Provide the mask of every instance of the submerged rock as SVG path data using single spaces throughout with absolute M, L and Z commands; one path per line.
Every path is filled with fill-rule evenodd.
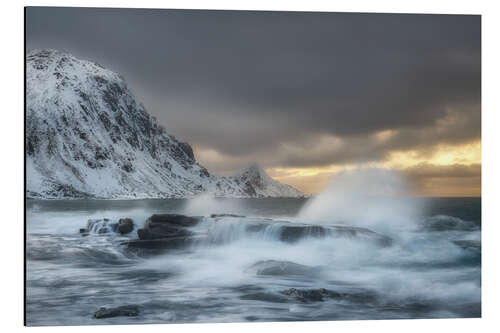
M 126 306 L 122 306 L 113 308 L 108 308 L 102 307 L 97 311 L 94 314 L 94 318 L 98 319 L 115 317 L 122 316 L 138 316 L 139 314 L 139 307 L 136 305 L 124 305 Z
M 323 288 L 315 289 L 301 289 L 292 288 L 279 292 L 284 295 L 293 297 L 302 302 L 314 302 L 323 301 L 326 299 L 332 299 L 346 301 L 353 303 L 363 303 L 363 304 L 376 302 L 377 298 L 376 293 L 369 291 L 338 292 Z
M 260 261 L 254 264 L 247 269 L 247 271 L 253 272 L 257 275 L 269 275 L 273 276 L 292 275 L 317 275 L 319 272 L 319 268 L 303 265 L 288 261 L 267 260 L 265 261 Z

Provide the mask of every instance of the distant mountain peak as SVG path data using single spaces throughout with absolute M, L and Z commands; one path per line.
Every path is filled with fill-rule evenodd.
M 70 54 L 50 49 L 37 49 L 29 52 L 26 59 L 26 98 L 26 136 L 27 196 L 35 198 L 72 198 L 79 197 L 102 198 L 142 198 L 189 197 L 202 192 L 210 192 L 217 196 L 249 197 L 254 196 L 299 196 L 300 192 L 290 191 L 287 186 L 270 179 L 260 167 L 253 166 L 246 170 L 245 176 L 235 177 L 216 177 L 196 162 L 191 146 L 168 134 L 134 97 L 122 76 L 93 62 L 78 59 Z
M 284 184 L 270 177 L 262 167 L 256 163 L 252 163 L 242 170 L 235 178 L 241 183 L 244 184 L 251 188 L 246 191 L 255 192 L 255 196 L 265 196 L 269 193 L 269 196 L 279 196 L 281 192 L 281 196 L 294 197 L 299 197 L 304 196 L 304 194 L 290 185 Z M 274 195 L 270 195 L 271 192 Z
M 249 176 L 262 177 L 262 176 L 269 177 L 265 171 L 261 166 L 254 162 L 253 162 L 240 171 L 239 174 L 240 176 L 245 174 Z

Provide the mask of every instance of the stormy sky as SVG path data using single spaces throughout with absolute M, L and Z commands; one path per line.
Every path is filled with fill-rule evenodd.
M 123 75 L 136 96 L 170 133 L 193 146 L 199 162 L 215 173 L 232 174 L 251 162 L 258 162 L 275 178 L 312 193 L 319 190 L 331 174 L 348 167 L 371 165 L 399 169 L 420 185 L 423 195 L 480 195 L 481 85 L 481 17 L 469 15 L 418 15 L 384 14 L 167 10 L 122 9 L 27 8 L 26 48 L 53 48 L 69 52 L 80 58 L 92 60 Z

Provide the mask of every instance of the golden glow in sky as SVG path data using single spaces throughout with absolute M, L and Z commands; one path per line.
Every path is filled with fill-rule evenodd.
M 477 140 L 469 143 L 457 145 L 438 145 L 430 149 L 422 150 L 394 151 L 388 154 L 387 158 L 382 162 L 359 164 L 333 165 L 318 167 L 296 168 L 271 168 L 266 170 L 270 176 L 277 180 L 291 185 L 309 194 L 320 192 L 326 185 L 331 177 L 339 172 L 359 167 L 380 167 L 399 171 L 405 174 L 415 188 L 414 195 L 427 196 L 481 196 L 481 176 L 480 172 L 481 158 L 481 141 Z M 383 141 L 393 136 L 395 131 L 385 131 L 376 135 L 376 139 Z M 466 170 L 461 174 L 453 171 Z

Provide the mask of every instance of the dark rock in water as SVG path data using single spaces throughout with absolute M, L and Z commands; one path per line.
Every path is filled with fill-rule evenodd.
M 153 214 L 146 222 L 143 228 L 137 230 L 139 239 L 126 242 L 121 244 L 127 245 L 129 248 L 152 249 L 156 250 L 169 249 L 180 249 L 185 248 L 196 242 L 206 238 L 205 236 L 194 235 L 194 233 L 187 229 L 198 224 L 202 217 L 192 217 L 176 214 Z
M 229 217 L 233 217 L 238 218 L 245 217 L 245 216 L 234 214 L 211 214 L 210 217 L 212 218 Z
M 329 297 L 333 298 L 340 297 L 340 294 L 323 288 L 319 289 L 304 290 L 293 288 L 291 288 L 280 292 L 284 295 L 288 296 L 292 296 L 298 299 L 299 301 L 306 302 L 323 301 L 325 297 Z
M 481 241 L 477 240 L 456 240 L 452 242 L 454 243 L 454 244 L 464 249 L 470 250 L 474 250 L 481 251 Z
M 314 302 L 323 301 L 326 299 L 333 299 L 347 301 L 353 303 L 374 303 L 377 299 L 377 295 L 374 293 L 369 291 L 355 292 L 338 292 L 330 290 L 324 288 L 316 289 L 301 289 L 291 288 L 286 290 L 281 291 L 280 293 L 287 296 L 291 296 L 302 302 Z
M 147 240 L 152 238 L 151 235 L 148 230 L 144 229 L 138 229 L 137 232 L 139 239 L 143 240 Z
M 122 218 L 118 221 L 118 225 L 117 228 L 120 233 L 121 234 L 125 234 L 129 233 L 133 230 L 134 226 L 133 220 L 129 218 Z
M 94 313 L 94 318 L 100 319 L 104 318 L 108 318 L 122 316 L 138 316 L 139 312 L 139 307 L 136 305 L 125 305 L 127 306 L 122 306 L 113 308 L 109 308 L 101 307 L 99 310 Z
M 254 219 L 249 222 L 241 221 L 241 223 L 249 223 L 246 227 L 246 232 L 260 232 L 271 225 L 277 223 L 279 224 L 279 239 L 284 242 L 294 243 L 307 238 L 323 238 L 327 237 L 348 238 L 358 239 L 363 238 L 376 243 L 378 245 L 384 247 L 391 246 L 393 241 L 390 237 L 380 234 L 365 228 L 347 226 L 331 225 L 315 225 L 296 223 L 292 223 L 285 221 L 275 221 L 268 219 L 264 219 L 257 221 Z
M 192 235 L 192 232 L 184 228 L 179 228 L 173 227 L 166 225 L 159 227 L 146 227 L 142 229 L 137 230 L 138 237 L 142 240 L 148 240 L 168 238 L 177 237 L 184 237 Z
M 258 275 L 271 275 L 275 276 L 292 275 L 297 275 L 301 276 L 306 275 L 317 275 L 319 272 L 319 268 L 299 264 L 288 261 L 265 260 L 267 261 L 260 261 L 254 264 L 248 268 L 248 271 L 254 272 Z
M 88 229 L 84 228 L 80 228 L 79 231 L 79 233 L 84 234 L 84 233 L 88 233 Z
M 193 232 L 187 229 L 190 227 L 194 226 L 199 223 L 200 219 L 199 217 L 192 217 L 176 214 L 153 214 L 146 222 L 142 229 L 137 230 L 139 240 L 130 241 L 125 243 L 129 248 L 156 249 L 171 249 L 184 248 L 192 244 L 200 238 L 193 236 Z
M 176 225 L 184 227 L 190 227 L 196 225 L 200 221 L 200 217 L 193 217 L 177 214 L 154 214 L 148 219 L 147 223 L 149 222 L 150 224 L 155 225 L 169 224 Z
M 185 228 L 195 226 L 200 221 L 200 217 L 192 217 L 176 214 L 153 214 L 146 222 L 143 228 L 137 231 L 140 240 L 145 240 L 158 239 L 172 237 L 188 236 L 193 233 Z
M 211 214 L 211 222 L 216 224 L 225 222 L 224 219 L 230 217 L 239 217 L 237 230 L 242 228 L 248 233 L 261 233 L 263 237 L 274 237 L 278 240 L 285 242 L 293 243 L 307 238 L 344 237 L 359 239 L 364 239 L 370 242 L 374 242 L 380 246 L 389 246 L 393 243 L 391 238 L 374 232 L 368 229 L 345 226 L 300 224 L 263 218 L 252 218 L 231 214 Z M 159 240 L 156 242 L 129 242 L 129 247 L 162 248 L 173 248 L 173 244 L 183 245 L 199 239 L 200 233 L 205 230 L 191 229 L 202 221 L 204 217 L 193 217 L 176 214 L 153 214 L 146 222 L 143 228 L 137 230 L 138 240 L 145 241 Z M 232 239 L 232 228 L 221 229 L 228 234 L 219 234 L 208 231 L 202 235 L 212 242 L 218 242 Z M 273 268 L 267 268 L 263 271 L 279 274 L 279 270 L 295 270 L 295 274 L 305 274 L 299 272 L 298 265 L 292 267 L 293 263 L 287 263 L 277 270 Z M 122 222 L 123 218 L 117 226 L 119 231 Z M 129 229 L 132 221 L 130 219 Z

